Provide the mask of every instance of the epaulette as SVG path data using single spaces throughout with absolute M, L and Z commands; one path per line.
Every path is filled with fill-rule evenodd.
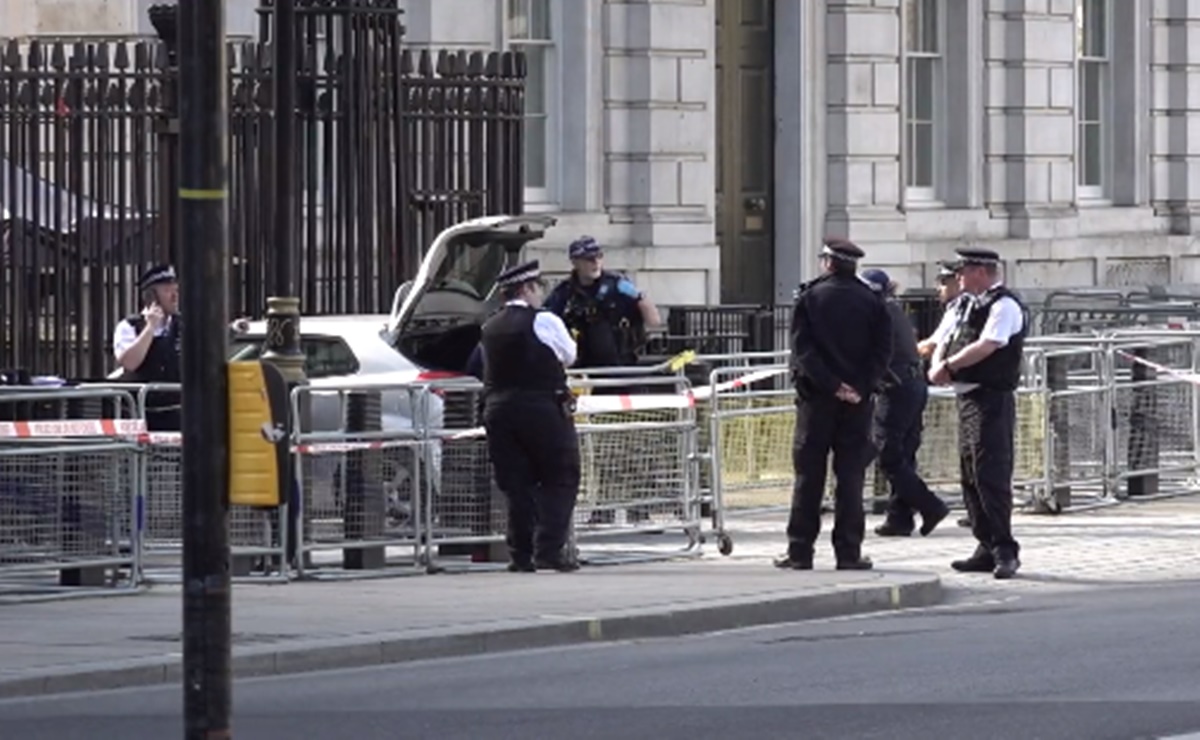
M 828 274 L 822 275 L 809 281 L 800 283 L 793 292 L 793 301 L 798 300 L 802 294 L 827 278 Z

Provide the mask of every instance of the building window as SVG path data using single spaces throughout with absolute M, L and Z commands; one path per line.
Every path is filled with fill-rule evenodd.
M 931 200 L 935 198 L 938 158 L 936 138 L 941 105 L 942 58 L 939 10 L 940 0 L 906 0 L 905 11 L 906 109 L 905 113 L 906 151 L 906 184 L 910 199 Z
M 525 133 L 524 172 L 527 202 L 547 202 L 550 186 L 551 159 L 549 155 L 552 136 L 551 118 L 554 107 L 552 66 L 554 54 L 550 0 L 507 0 L 507 41 L 512 50 L 525 52 L 527 68 L 524 129 Z
M 1106 168 L 1105 143 L 1107 134 L 1106 115 L 1108 101 L 1109 65 L 1108 0 L 1076 0 L 1077 42 L 1077 123 L 1078 127 L 1076 152 L 1079 195 L 1084 198 L 1095 198 L 1103 195 Z

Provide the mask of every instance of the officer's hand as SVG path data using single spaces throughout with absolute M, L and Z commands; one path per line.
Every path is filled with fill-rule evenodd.
M 840 400 L 847 403 L 854 404 L 860 403 L 862 399 L 859 393 L 849 385 L 842 383 L 836 392 L 836 397 Z
M 156 331 L 162 327 L 165 322 L 166 317 L 160 305 L 154 304 L 142 310 L 142 314 L 151 328 Z
M 950 381 L 950 375 L 945 362 L 941 361 L 931 367 L 928 376 L 930 383 L 936 385 L 947 385 Z

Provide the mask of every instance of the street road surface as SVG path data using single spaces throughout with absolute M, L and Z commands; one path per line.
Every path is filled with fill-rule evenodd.
M 1200 581 L 1077 593 L 1005 593 L 1004 588 L 952 593 L 946 605 L 924 610 L 811 622 L 703 636 L 547 650 L 238 682 L 234 738 L 257 740 L 403 738 L 529 740 L 534 738 L 691 740 L 699 738 L 878 738 L 885 740 L 944 738 L 1048 740 L 1141 740 L 1200 732 Z M 159 740 L 181 735 L 180 690 L 155 688 L 0 702 L 0 727 L 5 738 Z

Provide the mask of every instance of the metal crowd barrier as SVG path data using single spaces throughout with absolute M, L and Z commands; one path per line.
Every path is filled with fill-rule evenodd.
M 183 515 L 183 475 L 182 436 L 180 432 L 146 432 L 139 436 L 139 462 L 135 494 L 137 564 L 139 581 L 147 583 L 179 583 L 182 577 Z M 229 509 L 229 537 L 233 578 L 274 581 L 287 580 L 287 529 L 288 501 L 277 509 L 232 505 Z M 146 420 L 147 400 L 152 393 L 180 393 L 180 384 L 152 383 L 137 386 L 138 419 Z
M 627 378 L 597 377 L 572 382 L 572 387 L 580 396 L 576 425 L 580 446 L 582 477 L 574 527 L 576 541 L 588 547 L 582 558 L 592 564 L 661 558 L 665 555 L 694 555 L 699 553 L 701 522 L 696 475 L 698 429 L 695 398 L 690 383 L 681 376 Z M 687 540 L 679 549 L 651 547 L 620 541 L 632 535 L 662 532 L 681 529 Z
M 698 552 L 700 518 L 694 496 L 695 410 L 686 379 L 676 376 L 643 376 L 615 369 L 604 378 L 572 378 L 571 385 L 578 396 L 576 423 L 581 459 L 581 488 L 575 511 L 573 543 L 584 546 L 582 559 L 594 563 L 637 560 Z M 431 571 L 463 566 L 462 556 L 473 562 L 503 562 L 504 537 L 507 528 L 506 505 L 493 480 L 479 402 L 480 384 L 474 381 L 452 380 L 424 384 L 426 402 L 439 399 L 444 410 L 439 426 L 436 413 L 417 415 L 435 422 L 425 427 L 426 456 L 440 455 L 441 474 L 425 476 L 424 537 L 427 545 L 425 559 Z M 678 549 L 649 548 L 620 540 L 634 535 L 678 529 L 684 531 L 688 542 Z
M 503 566 L 506 505 L 494 482 L 481 419 L 480 384 L 471 377 L 404 384 L 304 385 L 291 393 L 295 487 L 278 508 L 232 507 L 231 522 L 235 575 L 257 579 L 318 578 L 429 572 L 485 563 Z M 692 356 L 689 363 L 572 372 L 583 475 L 572 540 L 586 562 L 605 563 L 696 554 L 711 530 L 723 555 L 733 550 L 726 519 L 733 513 L 789 506 L 793 482 L 791 450 L 796 417 L 785 352 Z M 0 387 L 0 414 L 39 421 L 0 421 L 0 595 L 57 591 L 77 584 L 128 587 L 179 578 L 182 534 L 180 434 L 145 432 L 147 395 L 179 386 L 85 386 L 71 389 Z M 1020 502 L 1039 512 L 1070 512 L 1137 499 L 1182 495 L 1200 490 L 1200 332 L 1143 329 L 1031 338 L 1018 403 L 1014 487 Z M 960 493 L 956 403 L 950 389 L 931 389 L 918 464 L 928 483 L 950 500 Z M 685 542 L 648 544 L 650 534 L 681 530 Z M 887 493 L 871 470 L 869 498 Z
M 1023 379 L 1018 392 L 1013 485 L 1017 503 L 1036 513 L 1064 513 L 1117 504 L 1128 499 L 1144 499 L 1200 493 L 1200 332 L 1140 329 L 1035 338 L 1027 344 Z M 791 457 L 795 420 L 794 391 L 785 385 L 761 384 L 762 375 L 786 376 L 787 365 L 764 366 L 743 362 L 712 370 L 708 387 L 715 389 L 701 410 L 708 441 L 700 455 L 709 474 L 699 500 L 711 506 L 711 526 L 723 555 L 733 550 L 725 523 L 730 513 L 787 508 L 794 480 Z M 947 499 L 961 496 L 956 400 L 950 388 L 932 388 L 924 416 L 923 440 L 917 463 L 926 482 Z M 886 483 L 874 471 L 874 462 L 867 472 L 868 499 L 886 495 Z
M 0 599 L 81 594 L 127 592 L 136 586 L 132 496 L 138 453 L 135 439 L 119 436 L 132 422 L 136 406 L 133 396 L 122 391 L 25 387 L 0 387 L 0 458 Z
M 300 579 L 395 574 L 397 568 L 415 573 L 423 563 L 423 482 L 432 457 L 425 454 L 426 445 L 412 411 L 422 405 L 417 400 L 425 391 L 414 385 L 360 383 L 335 387 L 301 386 L 291 392 L 292 418 L 308 417 L 319 422 L 311 431 L 298 424 L 292 435 L 299 528 L 296 574 Z

